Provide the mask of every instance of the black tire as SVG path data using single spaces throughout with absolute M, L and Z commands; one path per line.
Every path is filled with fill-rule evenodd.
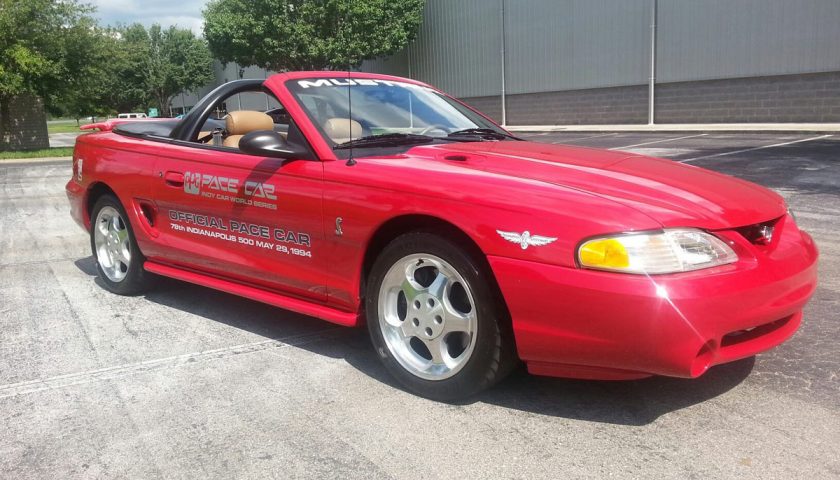
M 365 305 L 367 324 L 374 348 L 387 370 L 408 390 L 418 395 L 434 400 L 448 402 L 464 399 L 476 394 L 494 385 L 512 371 L 518 362 L 516 354 L 508 315 L 495 282 L 485 262 L 448 239 L 430 232 L 411 232 L 396 238 L 385 247 L 373 265 L 367 279 Z M 378 313 L 380 289 L 387 273 L 397 262 L 412 254 L 431 254 L 449 263 L 467 283 L 471 291 L 477 316 L 476 342 L 471 354 L 457 373 L 448 378 L 431 380 L 416 375 L 402 366 L 388 346 L 384 337 Z
M 139 248 L 131 225 L 125 210 L 117 198 L 110 194 L 106 194 L 98 198 L 91 212 L 90 244 L 98 276 L 107 290 L 116 294 L 130 296 L 139 294 L 147 290 L 151 285 L 151 275 L 143 269 L 145 258 Z M 96 245 L 95 232 L 97 228 L 97 221 L 102 210 L 110 207 L 119 214 L 128 234 L 128 241 L 130 256 L 128 267 L 124 272 L 124 277 L 118 280 L 111 279 L 103 268 L 99 257 L 100 253 Z

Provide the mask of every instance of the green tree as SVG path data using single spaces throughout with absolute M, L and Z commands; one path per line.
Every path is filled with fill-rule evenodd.
M 13 97 L 24 94 L 31 94 L 42 98 L 48 104 L 71 89 L 81 73 L 77 66 L 88 60 L 88 49 L 78 46 L 87 44 L 94 34 L 95 22 L 90 16 L 92 9 L 73 0 L 0 0 L 0 115 L 2 119 L 0 126 L 0 149 L 9 143 L 11 120 L 9 114 L 9 103 Z
M 196 37 L 189 29 L 182 29 L 174 26 L 164 29 L 157 25 L 153 25 L 148 32 L 149 51 L 146 75 L 146 85 L 162 114 L 167 114 L 172 98 L 183 91 L 193 90 L 208 83 L 213 79 L 212 64 L 213 59 L 204 40 Z
M 128 111 L 145 110 L 151 99 L 147 82 L 149 58 L 149 38 L 145 28 L 138 23 L 127 27 L 106 28 L 92 27 L 87 38 L 67 37 L 68 50 L 86 53 L 67 58 L 68 69 L 78 73 L 66 79 L 67 88 L 49 94 L 48 110 L 54 115 L 71 116 L 77 119 L 88 116 L 101 116 Z
M 66 61 L 69 70 L 78 73 L 66 79 L 66 88 L 48 93 L 47 109 L 54 115 L 69 116 L 78 119 L 82 117 L 106 115 L 114 112 L 113 103 L 109 95 L 115 90 L 112 84 L 121 58 L 119 46 L 119 33 L 112 29 L 102 29 L 95 27 L 90 30 L 90 34 L 85 36 L 69 36 L 66 42 L 69 51 L 84 52 L 84 55 L 69 56 Z
M 204 41 L 196 37 L 190 30 L 173 27 L 164 29 L 155 24 L 147 30 L 143 25 L 136 23 L 131 25 L 97 30 L 96 41 L 87 46 L 86 62 L 74 66 L 82 73 L 72 84 L 73 88 L 68 92 L 64 92 L 52 102 L 52 111 L 74 116 L 101 115 L 121 112 L 144 111 L 150 106 L 157 106 L 163 115 L 168 112 L 172 97 L 183 91 L 197 88 L 212 80 L 212 58 Z
M 244 66 L 256 65 L 278 71 L 295 70 L 346 69 L 357 67 L 363 60 L 393 54 L 405 47 L 415 37 L 422 20 L 422 11 L 426 0 L 211 0 L 204 11 L 205 24 L 204 34 L 215 57 L 224 62 L 232 61 Z
M 138 23 L 116 28 L 116 40 L 112 48 L 111 72 L 106 90 L 107 94 L 105 101 L 115 112 L 124 112 L 145 111 L 152 102 L 148 82 L 151 49 L 149 36 L 145 27 Z

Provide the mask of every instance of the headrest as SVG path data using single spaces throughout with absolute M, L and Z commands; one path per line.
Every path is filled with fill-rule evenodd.
M 263 112 L 241 110 L 243 111 L 234 111 L 227 114 L 225 118 L 226 122 L 226 130 L 228 135 L 242 135 L 252 131 L 263 130 L 273 130 L 273 121 L 271 117 Z
M 362 132 L 362 127 L 359 122 L 346 118 L 330 118 L 324 123 L 323 127 L 326 134 L 329 137 L 336 143 L 342 143 L 348 141 L 352 138 L 357 138 L 361 136 Z

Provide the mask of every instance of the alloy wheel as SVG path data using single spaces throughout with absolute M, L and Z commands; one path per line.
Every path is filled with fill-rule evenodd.
M 404 257 L 393 264 L 384 277 L 379 291 L 378 304 L 379 324 L 385 343 L 398 363 L 413 375 L 428 380 L 443 380 L 453 376 L 465 366 L 474 350 L 478 323 L 475 305 L 470 287 L 461 274 L 446 261 L 432 254 L 413 254 Z
M 130 235 L 125 221 L 117 210 L 110 206 L 105 206 L 99 212 L 95 221 L 94 230 L 94 242 L 97 260 L 102 271 L 110 281 L 117 283 L 122 281 L 127 275 L 131 260 Z

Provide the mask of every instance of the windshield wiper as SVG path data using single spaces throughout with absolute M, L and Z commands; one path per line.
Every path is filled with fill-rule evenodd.
M 332 148 L 335 150 L 362 147 L 397 146 L 403 145 L 420 144 L 433 142 L 435 138 L 430 136 L 424 135 L 400 133 L 388 133 L 386 134 L 372 135 L 358 138 L 337 145 Z
M 521 138 L 489 128 L 466 128 L 468 129 L 459 130 L 448 134 L 449 137 L 466 136 L 477 136 L 486 139 L 490 139 L 497 140 L 507 138 L 518 140 L 522 140 Z

